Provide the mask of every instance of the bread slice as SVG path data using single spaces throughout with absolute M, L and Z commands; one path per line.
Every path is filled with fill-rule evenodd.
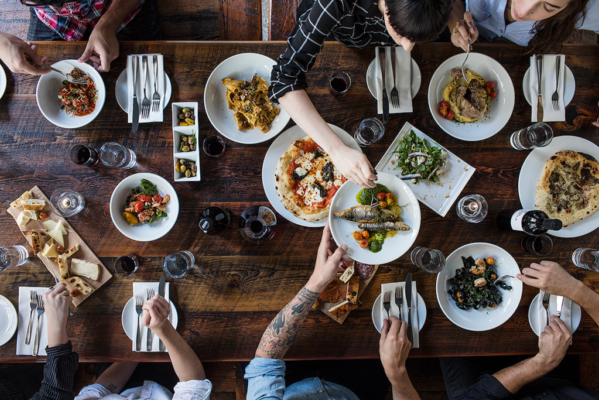
M 32 195 L 30 191 L 26 191 L 17 199 L 11 203 L 11 207 L 16 208 L 20 207 L 21 205 L 21 201 L 24 200 L 28 199 L 32 199 Z
M 21 228 L 25 228 L 30 219 L 30 218 L 28 215 L 23 212 L 22 212 L 18 215 L 17 219 L 17 223 Z
M 69 283 L 78 290 L 81 294 L 86 295 L 91 294 L 94 290 L 95 289 L 81 278 L 77 276 L 68 279 L 68 283 Z
M 357 275 L 352 276 L 348 283 L 346 299 L 347 300 L 352 304 L 358 304 L 358 295 L 359 289 L 360 279 L 359 275 L 355 274 Z
M 80 245 L 78 244 L 76 244 L 68 250 L 63 253 L 63 255 L 67 258 L 71 257 L 74 254 L 80 249 Z
M 45 200 L 33 199 L 23 199 L 25 200 L 21 200 L 21 204 L 25 210 L 30 210 L 39 211 L 44 209 L 45 205 L 46 205 Z
M 354 269 L 355 261 L 352 261 L 351 265 L 348 267 L 346 269 L 340 278 L 339 278 L 342 282 L 347 283 L 354 274 Z
M 81 276 L 97 281 L 99 280 L 100 270 L 98 264 L 75 258 L 71 260 L 70 270 L 71 274 Z
M 69 274 L 68 261 L 67 257 L 63 255 L 58 256 L 57 261 L 59 268 L 60 275 L 62 280 L 65 280 L 69 278 Z
M 43 246 L 48 237 L 44 230 L 39 229 L 37 230 L 26 231 L 25 234 L 27 238 L 30 242 L 33 249 L 34 255 L 43 250 Z
M 345 301 L 335 306 L 328 310 L 331 314 L 338 318 L 347 313 L 357 308 L 359 304 L 352 304 L 348 301 L 350 300 L 345 300 Z
M 36 211 L 28 210 L 24 210 L 22 213 L 27 216 L 30 220 L 38 220 L 37 212 Z

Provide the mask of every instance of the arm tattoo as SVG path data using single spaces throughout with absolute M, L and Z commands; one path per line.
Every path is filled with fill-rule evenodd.
M 267 358 L 282 359 L 294 340 L 299 329 L 317 298 L 319 293 L 313 292 L 303 287 L 291 302 L 288 303 L 271 322 L 263 335 L 257 351 L 256 356 Z
M 117 385 L 115 385 L 111 383 L 112 384 L 110 384 L 105 388 L 112 392 L 116 392 L 117 387 L 115 386 Z

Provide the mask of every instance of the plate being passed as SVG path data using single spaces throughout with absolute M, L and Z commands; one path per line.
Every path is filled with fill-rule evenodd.
M 119 76 L 116 82 L 115 87 L 115 93 L 117 101 L 122 110 L 128 113 L 128 109 L 127 98 L 128 94 L 127 85 L 127 70 L 126 68 Z M 163 102 L 163 109 L 166 108 L 170 100 L 172 93 L 172 87 L 170 79 L 166 72 L 164 73 L 165 89 L 165 98 Z
M 448 59 L 439 66 L 432 76 L 428 90 L 428 98 L 429 108 L 433 117 L 439 126 L 448 134 L 458 139 L 466 141 L 480 141 L 491 137 L 498 133 L 508 122 L 512 114 L 515 102 L 515 91 L 511 78 L 503 66 L 491 57 L 478 53 L 470 53 L 465 67 L 481 75 L 484 80 L 495 82 L 495 90 L 498 94 L 492 103 L 489 113 L 482 119 L 474 123 L 459 123 L 442 118 L 438 110 L 439 104 L 443 99 L 443 89 L 451 81 L 450 70 L 461 66 L 467 54 L 458 54 Z
M 310 222 L 296 216 L 286 209 L 280 199 L 276 191 L 275 172 L 280 158 L 289 148 L 293 142 L 306 136 L 306 134 L 299 126 L 295 125 L 284 132 L 278 137 L 273 142 L 269 148 L 264 159 L 262 170 L 262 179 L 265 192 L 269 201 L 278 213 L 286 219 L 295 224 L 307 227 L 324 227 L 326 223 L 326 217 L 318 221 Z M 359 151 L 363 151 L 351 135 L 342 129 L 334 125 L 328 124 L 331 128 L 343 141 L 349 147 Z
M 358 223 L 337 217 L 333 214 L 359 205 L 355 197 L 363 188 L 350 181 L 346 182 L 336 193 L 331 203 L 331 208 L 329 216 L 329 221 L 332 235 L 337 245 L 347 244 L 348 248 L 347 254 L 353 259 L 361 263 L 382 265 L 394 261 L 406 253 L 415 241 L 421 225 L 421 214 L 418 200 L 408 185 L 397 177 L 388 173 L 380 172 L 376 182 L 385 186 L 398 198 L 398 204 L 403 205 L 401 219 L 410 227 L 410 231 L 400 231 L 393 237 L 387 237 L 384 242 L 380 251 L 375 254 L 369 250 L 361 248 L 353 236 L 354 232 L 359 230 Z
M 570 68 L 566 65 L 565 85 L 564 96 L 564 105 L 567 106 L 572 100 L 574 96 L 576 87 L 575 80 L 574 76 Z M 522 87 L 525 98 L 529 105 L 531 105 L 530 96 L 530 91 L 529 87 L 530 83 L 530 66 L 525 73 L 523 78 Z
M 413 58 L 411 58 L 411 89 L 412 97 L 414 99 L 420 88 L 422 79 L 421 74 L 419 67 Z M 368 88 L 372 96 L 376 99 L 375 81 L 374 64 L 376 60 L 375 58 L 369 65 L 366 75 L 366 80 Z
M 491 257 L 495 259 L 495 266 L 498 276 L 508 274 L 515 277 L 520 271 L 518 265 L 512 256 L 505 250 L 493 244 L 487 243 L 471 243 L 455 250 L 446 258 L 446 267 L 437 275 L 436 288 L 437 299 L 441 309 L 448 319 L 461 328 L 471 331 L 485 331 L 493 329 L 505 323 L 514 313 L 518 307 L 522 296 L 523 288 L 522 282 L 517 279 L 509 279 L 506 283 L 512 287 L 511 291 L 500 289 L 503 301 L 496 309 L 487 308 L 478 310 L 460 310 L 447 292 L 448 287 L 447 280 L 455 276 L 455 271 L 464 266 L 461 256 L 467 258 L 471 256 L 475 259 Z
M 541 296 L 541 292 L 535 296 L 529 307 L 528 315 L 529 323 L 533 331 L 538 337 L 541 333 L 538 328 L 538 324 L 533 324 L 532 321 L 536 319 L 538 315 L 538 303 L 542 301 Z M 580 324 L 582 315 L 581 308 L 577 303 L 572 302 L 570 324 L 566 323 L 566 325 L 569 329 L 572 334 L 577 330 Z M 552 295 L 551 294 L 548 308 L 551 315 L 556 315 L 557 307 L 556 300 L 556 296 Z
M 137 327 L 137 321 L 138 317 L 135 308 L 135 298 L 131 297 L 123 309 L 122 314 L 122 325 L 125 332 L 129 339 L 133 340 L 134 335 L 134 331 Z M 177 310 L 175 306 L 171 300 L 169 300 L 170 306 L 171 311 L 168 318 L 172 325 L 176 330 L 178 323 L 178 314 Z
M 381 312 L 381 295 L 379 295 L 375 301 L 372 308 L 372 320 L 375 327 L 380 334 L 382 327 L 383 319 L 380 314 Z M 419 293 L 417 293 L 418 303 L 417 307 L 418 311 L 419 331 L 421 331 L 426 320 L 427 314 L 426 306 L 423 299 Z M 404 313 L 403 320 L 407 320 L 407 307 L 404 307 Z
M 18 323 L 18 316 L 14 306 L 8 299 L 0 295 L 0 346 L 6 344 L 14 335 L 16 331 Z
M 588 140 L 575 136 L 560 136 L 553 138 L 551 143 L 547 147 L 536 148 L 531 151 L 525 160 L 521 168 L 518 183 L 518 193 L 523 209 L 530 210 L 534 210 L 537 185 L 546 161 L 557 152 L 564 150 L 569 150 L 577 152 L 585 153 L 599 160 L 599 147 Z M 590 233 L 599 228 L 599 212 L 595 212 L 591 217 L 572 224 L 557 231 L 549 230 L 548 234 L 556 237 L 569 238 L 579 237 Z

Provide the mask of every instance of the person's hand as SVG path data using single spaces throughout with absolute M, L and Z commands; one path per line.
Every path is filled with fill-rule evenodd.
M 161 296 L 157 294 L 154 297 L 144 303 L 143 308 L 143 314 L 141 320 L 141 324 L 151 329 L 155 333 L 160 336 L 165 326 L 171 325 L 168 319 L 168 316 L 170 312 L 170 304 Z
M 349 180 L 358 185 L 365 187 L 375 187 L 374 181 L 378 178 L 377 177 L 367 157 L 361 152 L 344 145 L 336 148 L 331 152 L 329 152 L 334 165 L 339 171 L 343 175 Z
M 40 59 L 35 45 L 30 45 L 17 37 L 12 35 L 0 32 L 0 58 L 13 73 L 21 73 L 33 75 L 42 75 L 50 72 L 50 69 L 38 67 L 33 64 L 41 65 L 48 61 L 46 57 Z
M 549 323 L 539 337 L 539 352 L 535 357 L 540 361 L 539 365 L 544 367 L 548 372 L 557 367 L 564 357 L 571 342 L 572 337 L 570 331 L 562 320 L 553 314 L 551 323 Z
M 595 122 L 593 122 L 593 125 L 596 125 L 594 126 L 599 127 L 599 117 L 598 120 Z
M 472 16 L 470 12 L 464 12 L 464 19 L 458 22 L 452 31 L 451 38 L 452 43 L 457 47 L 461 47 L 464 51 L 468 51 L 468 40 L 470 40 L 470 44 L 473 44 L 477 39 L 479 35 L 479 32 L 475 26 Z
M 411 344 L 407 337 L 407 322 L 401 321 L 395 316 L 391 316 L 388 320 L 384 320 L 381 332 L 379 350 L 381 361 L 388 378 L 392 383 L 398 380 L 397 377 L 405 372 L 405 363 L 411 348 Z
M 59 283 L 50 290 L 43 294 L 43 299 L 47 322 L 48 336 L 48 347 L 53 347 L 58 345 L 68 343 L 68 338 L 66 328 L 67 321 L 69 314 L 69 308 L 72 302 L 72 298 L 69 294 L 65 281 Z
M 111 62 L 117 58 L 119 54 L 119 44 L 115 30 L 99 22 L 93 30 L 91 34 L 87 45 L 84 52 L 77 62 L 82 63 L 91 60 L 95 69 L 101 72 L 109 72 Z
M 579 282 L 557 263 L 550 261 L 543 261 L 539 264 L 533 263 L 529 267 L 522 270 L 523 275 L 518 273 L 517 278 L 527 285 L 535 287 L 547 293 L 560 296 L 566 296 L 576 292 L 576 287 Z
M 336 249 L 334 253 L 331 249 L 332 241 L 329 223 L 327 218 L 318 252 L 314 271 L 306 287 L 310 290 L 320 293 L 328 284 L 335 279 L 340 262 L 344 257 L 347 250 L 347 245 L 344 244 Z

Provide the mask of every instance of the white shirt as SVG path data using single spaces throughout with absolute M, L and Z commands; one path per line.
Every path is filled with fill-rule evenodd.
M 84 387 L 75 398 L 75 400 L 94 400 L 98 399 L 109 400 L 203 400 L 209 400 L 212 387 L 212 383 L 208 380 L 190 380 L 192 381 L 180 382 L 174 388 L 174 395 L 167 389 L 157 383 L 150 381 L 145 381 L 143 387 L 129 389 L 120 394 L 114 394 L 100 384 L 94 384 Z
M 527 46 L 533 36 L 532 31 L 535 21 L 516 21 L 506 26 L 504 16 L 507 0 L 466 0 L 468 6 L 480 35 L 485 41 L 490 42 L 499 37 L 503 37 L 521 46 Z M 584 21 L 580 21 L 576 25 L 578 29 L 592 30 L 599 33 L 599 0 L 589 0 Z

